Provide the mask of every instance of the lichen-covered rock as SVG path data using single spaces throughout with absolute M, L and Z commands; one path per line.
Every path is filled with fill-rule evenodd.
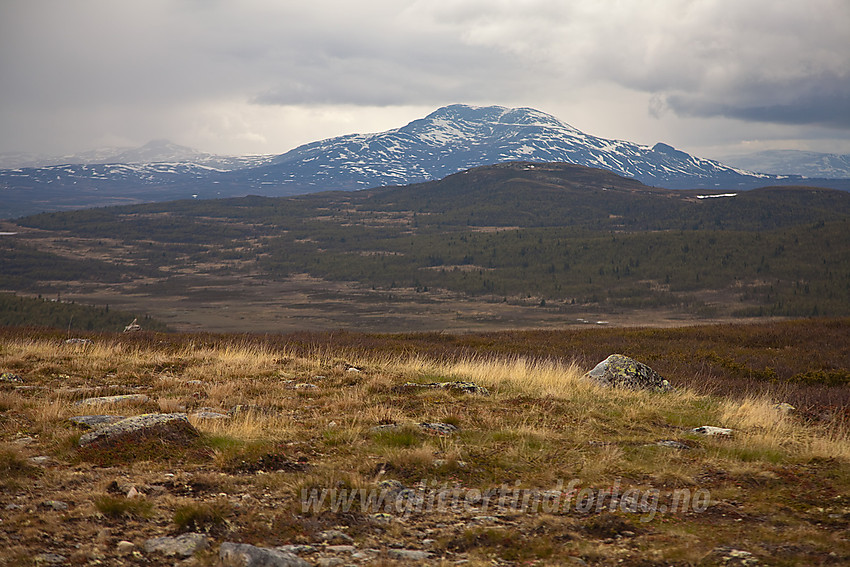
M 591 379 L 601 386 L 626 388 L 636 390 L 646 390 L 660 392 L 666 392 L 673 389 L 669 382 L 645 364 L 620 354 L 612 354 L 586 374 L 584 378 Z
M 114 424 L 97 429 L 87 433 L 80 438 L 79 443 L 80 447 L 99 446 L 107 446 L 111 444 L 131 440 L 157 438 L 176 444 L 184 444 L 198 437 L 200 433 L 189 423 L 186 413 L 174 413 L 170 414 L 145 414 L 124 419 Z
M 310 567 L 310 564 L 293 553 L 277 549 L 258 547 L 247 544 L 226 542 L 221 545 L 219 552 L 220 561 L 223 567 Z
M 0 382 L 19 383 L 23 383 L 24 381 L 19 375 L 7 372 L 2 372 L 4 373 L 0 373 Z
M 120 395 L 88 398 L 77 402 L 74 404 L 80 406 L 95 405 L 111 405 L 125 403 L 144 403 L 150 400 L 146 394 L 126 394 Z
M 458 427 L 451 424 L 439 422 L 423 422 L 418 424 L 419 428 L 424 432 L 432 435 L 445 436 L 450 435 L 458 431 Z

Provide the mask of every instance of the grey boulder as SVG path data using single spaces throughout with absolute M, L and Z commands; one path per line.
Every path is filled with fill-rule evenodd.
M 621 354 L 612 354 L 600 363 L 584 376 L 601 386 L 660 392 L 667 392 L 673 389 L 669 382 L 647 365 Z
M 144 414 L 124 419 L 116 423 L 99 428 L 84 434 L 79 441 L 80 447 L 97 446 L 105 446 L 130 440 L 138 440 L 156 438 L 176 444 L 184 444 L 198 437 L 199 433 L 189 422 L 185 413 L 172 413 L 170 414 Z

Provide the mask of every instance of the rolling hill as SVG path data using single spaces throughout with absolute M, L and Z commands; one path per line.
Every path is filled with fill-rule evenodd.
M 685 317 L 850 315 L 850 192 L 806 187 L 768 187 L 744 192 L 690 191 L 654 188 L 603 170 L 559 163 L 515 162 L 477 168 L 426 183 L 353 192 L 334 192 L 282 198 L 253 196 L 218 200 L 193 200 L 30 216 L 5 227 L 19 234 L 3 237 L 1 287 L 17 292 L 76 294 L 80 301 L 95 299 L 126 309 L 145 311 L 180 329 L 174 313 L 179 309 L 186 323 L 198 309 L 213 310 L 224 329 L 255 328 L 262 317 L 278 317 L 271 330 L 295 317 L 310 328 L 366 327 L 407 330 L 410 315 L 392 315 L 394 309 L 415 310 L 426 328 L 437 328 L 446 321 L 426 319 L 441 308 L 462 320 L 463 309 L 450 307 L 452 301 L 471 302 L 500 325 L 521 324 L 502 313 L 508 307 L 522 313 L 522 325 L 555 324 L 589 314 L 610 315 L 634 313 L 651 321 L 653 312 Z M 249 303 L 260 311 L 231 316 L 224 311 Z M 169 308 L 155 306 L 169 298 Z M 358 308 L 369 318 L 353 316 Z

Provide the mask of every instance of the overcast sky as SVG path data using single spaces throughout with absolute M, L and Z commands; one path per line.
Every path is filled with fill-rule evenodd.
M 69 153 L 110 145 L 140 145 L 159 137 L 215 154 L 282 153 L 303 143 L 352 132 L 375 132 L 401 126 L 444 105 L 454 103 L 532 107 L 554 115 L 589 134 L 650 144 L 661 141 L 706 158 L 764 149 L 802 149 L 850 154 L 850 0 L 311 0 L 0 0 L 0 150 Z

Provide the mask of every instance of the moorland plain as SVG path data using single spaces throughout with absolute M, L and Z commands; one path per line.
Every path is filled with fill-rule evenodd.
M 17 234 L 2 237 L 0 288 L 24 294 L 62 297 L 149 314 L 178 330 L 251 331 L 275 332 L 342 328 L 369 331 L 439 330 L 462 331 L 521 328 L 550 328 L 595 323 L 668 326 L 759 317 L 844 316 L 850 314 L 850 193 L 816 188 L 766 188 L 735 194 L 657 189 L 599 170 L 570 165 L 512 163 L 475 169 L 425 184 L 347 193 L 329 193 L 277 199 L 256 197 L 203 201 L 198 200 L 36 215 L 3 224 L 3 231 Z

